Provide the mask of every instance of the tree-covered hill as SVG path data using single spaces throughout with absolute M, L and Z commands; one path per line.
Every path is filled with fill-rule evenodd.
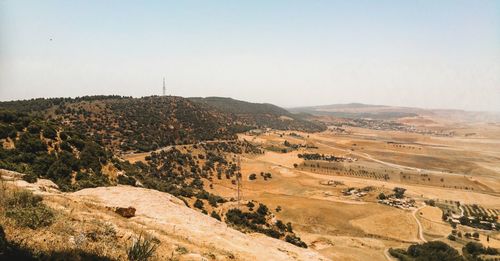
M 234 157 L 238 154 L 261 154 L 261 149 L 249 143 L 236 140 L 236 133 L 256 127 L 272 127 L 282 129 L 300 129 L 315 130 L 320 128 L 308 128 L 305 121 L 295 118 L 281 108 L 271 105 L 257 109 L 255 104 L 229 100 L 225 108 L 220 108 L 183 98 L 170 96 L 137 98 L 114 96 L 93 96 L 76 98 L 35 99 L 22 101 L 0 102 L 0 168 L 24 173 L 23 179 L 29 182 L 36 182 L 39 177 L 49 179 L 57 184 L 62 191 L 73 191 L 85 188 L 121 184 L 144 187 L 166 192 L 183 199 L 187 205 L 233 225 L 243 231 L 259 232 L 304 247 L 306 246 L 284 222 L 274 222 L 270 211 L 258 213 L 251 209 L 245 212 L 233 212 L 227 217 L 226 208 L 221 206 L 229 200 L 208 192 L 214 180 L 230 180 L 231 184 L 236 184 L 236 177 L 242 177 Z M 131 163 L 122 159 L 122 152 L 151 151 L 167 146 L 167 148 L 153 152 L 142 162 Z M 271 125 L 274 120 L 280 121 L 279 125 Z M 280 115 L 291 119 L 282 120 Z M 179 147 L 169 145 L 185 144 Z M 214 142 L 203 142 L 209 140 L 218 140 Z
M 256 128 L 269 128 L 285 130 L 298 130 L 311 132 L 324 130 L 327 128 L 321 123 L 307 120 L 306 121 L 302 115 L 293 114 L 286 110 L 273 104 L 263 103 L 253 103 L 237 100 L 231 98 L 215 97 L 209 97 L 203 98 L 196 97 L 188 99 L 197 103 L 202 104 L 208 108 L 214 108 L 222 112 L 230 114 L 234 120 L 244 125 Z
M 285 130 L 291 129 L 309 131 L 319 131 L 324 129 L 324 125 L 304 120 L 279 107 L 269 104 L 257 104 L 223 98 L 196 98 L 188 99 L 172 96 L 155 96 L 138 98 L 115 96 L 85 96 L 87 97 L 69 98 L 36 99 L 19 101 L 1 102 L 0 109 L 13 112 L 27 113 L 77 130 L 83 135 L 91 137 L 114 151 L 151 151 L 168 145 L 193 143 L 201 141 L 219 139 L 234 139 L 236 133 L 258 127 L 266 127 Z

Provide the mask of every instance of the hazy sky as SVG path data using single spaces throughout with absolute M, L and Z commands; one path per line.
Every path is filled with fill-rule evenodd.
M 0 100 L 103 94 L 142 96 L 161 94 L 162 76 L 167 75 L 167 92 L 172 95 L 189 96 L 223 96 L 257 102 L 268 102 L 283 106 L 296 106 L 356 102 L 436 108 L 451 108 L 500 111 L 500 1 L 434 1 L 357 1 L 270 1 L 109 1 L 0 0 Z

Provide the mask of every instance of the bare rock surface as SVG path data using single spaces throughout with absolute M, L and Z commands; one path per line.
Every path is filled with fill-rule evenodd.
M 183 202 L 170 194 L 148 189 L 126 186 L 117 186 L 115 187 L 104 187 L 85 189 L 72 193 L 72 197 L 77 197 L 99 203 L 106 206 L 125 207 L 131 206 L 136 209 L 136 215 L 130 221 L 138 222 L 160 235 L 165 234 L 173 235 L 184 238 L 199 246 L 213 249 L 217 252 L 224 252 L 233 254 L 236 260 L 328 260 L 313 250 L 300 248 L 280 240 L 274 239 L 261 234 L 245 234 L 231 228 L 225 224 L 185 206 Z

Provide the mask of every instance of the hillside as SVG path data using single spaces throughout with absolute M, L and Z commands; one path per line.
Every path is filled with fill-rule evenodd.
M 203 140 L 224 139 L 234 139 L 234 132 L 229 117 L 223 113 L 216 111 L 208 111 L 184 98 L 171 96 L 165 97 L 150 97 L 136 98 L 112 96 L 95 96 L 71 99 L 67 98 L 41 99 L 7 102 L 0 103 L 0 108 L 15 112 L 23 112 L 37 115 L 42 118 L 51 119 L 58 124 L 78 130 L 82 134 L 92 137 L 98 142 L 115 151 L 149 151 L 172 144 L 192 143 Z
M 223 139 L 234 139 L 236 133 L 257 127 L 272 128 L 285 130 L 294 129 L 308 131 L 320 131 L 326 129 L 323 125 L 304 120 L 279 107 L 269 104 L 256 104 L 225 98 L 194 98 L 188 99 L 172 96 L 156 96 L 137 98 L 114 96 L 86 96 L 88 97 L 70 98 L 37 99 L 18 101 L 0 102 L 0 110 L 26 113 L 46 119 L 51 119 L 55 122 L 72 128 L 115 151 L 150 151 L 173 144 L 188 144 L 206 140 Z
M 214 109 L 208 109 L 181 97 L 149 97 L 137 99 L 113 96 L 100 96 L 71 99 L 44 99 L 4 103 L 0 104 L 0 153 L 0 168 L 24 173 L 23 180 L 33 183 L 40 179 L 48 179 L 55 183 L 61 191 L 68 192 L 121 184 L 147 188 L 169 193 L 179 198 L 189 207 L 232 225 L 241 231 L 250 233 L 257 232 L 303 247 L 308 247 L 292 230 L 291 224 L 286 226 L 287 221 L 275 220 L 272 211 L 258 201 L 255 209 L 247 206 L 243 212 L 230 207 L 235 199 L 222 197 L 211 192 L 214 179 L 234 185 L 241 174 L 235 159 L 236 155 L 262 153 L 261 149 L 245 141 L 235 140 L 237 126 L 250 127 L 232 121 L 233 115 Z M 144 161 L 132 163 L 123 159 L 124 151 L 139 151 L 152 150 Z
M 194 102 L 201 104 L 209 108 L 214 108 L 222 112 L 230 113 L 232 119 L 246 126 L 250 126 L 254 128 L 270 128 L 284 130 L 318 131 L 321 131 L 326 129 L 324 125 L 318 122 L 306 120 L 303 116 L 297 114 L 293 114 L 282 108 L 271 104 L 263 103 L 252 103 L 229 98 L 217 97 L 209 97 L 203 98 L 196 97 L 188 99 Z
M 151 239 L 158 247 L 155 254 L 158 260 L 296 260 L 327 260 L 314 251 L 294 246 L 285 242 L 257 234 L 245 234 L 233 229 L 224 223 L 186 207 L 182 201 L 169 194 L 152 190 L 127 186 L 109 187 L 82 190 L 75 193 L 62 193 L 53 188 L 49 181 L 39 180 L 35 185 L 16 179 L 17 174 L 0 172 L 8 180 L 0 190 L 2 196 L 11 197 L 11 189 L 28 189 L 43 197 L 43 203 L 57 214 L 51 223 L 34 229 L 18 227 L 0 214 L 0 219 L 8 241 L 14 244 L 22 242 L 23 251 L 44 257 L 50 252 L 52 257 L 59 257 L 63 260 L 77 260 L 77 256 L 85 260 L 125 260 L 127 256 L 127 247 L 140 237 Z M 136 209 L 134 217 L 126 219 L 112 211 L 118 207 L 132 207 Z M 0 245 L 0 260 L 2 250 Z M 70 249 L 79 249 L 71 252 Z

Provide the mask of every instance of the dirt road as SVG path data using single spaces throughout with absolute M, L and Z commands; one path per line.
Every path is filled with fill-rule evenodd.
M 423 227 L 417 216 L 418 211 L 419 211 L 427 206 L 422 206 L 416 209 L 412 212 L 412 216 L 413 216 L 418 226 L 418 236 L 419 240 L 423 243 L 427 242 L 423 234 Z

